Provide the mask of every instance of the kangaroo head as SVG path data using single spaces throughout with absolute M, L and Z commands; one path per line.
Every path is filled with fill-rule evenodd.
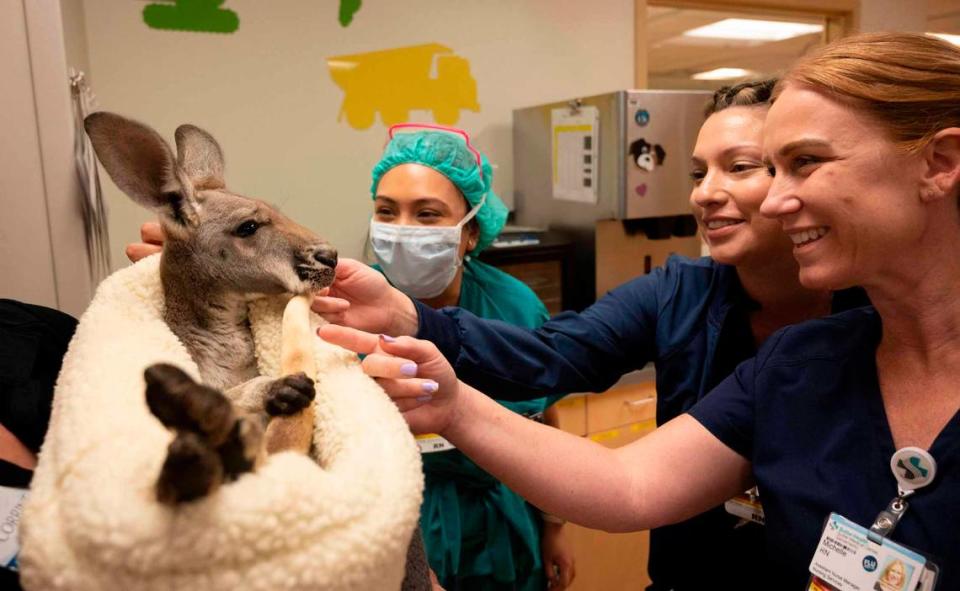
M 224 162 L 220 146 L 208 133 L 192 125 L 182 125 L 175 132 L 177 156 L 155 130 L 145 125 L 111 113 L 99 112 L 86 117 L 85 127 L 100 161 L 117 186 L 136 202 L 157 212 L 167 237 L 161 267 L 164 275 L 171 273 L 190 278 L 207 289 L 240 293 L 305 293 L 331 285 L 338 255 L 331 246 L 307 229 L 297 224 L 263 201 L 237 195 L 226 190 L 223 176 Z

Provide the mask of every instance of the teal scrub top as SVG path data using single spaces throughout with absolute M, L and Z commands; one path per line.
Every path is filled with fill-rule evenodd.
M 540 548 L 541 521 L 538 510 L 478 466 L 457 449 L 422 455 L 426 484 L 420 522 L 429 563 L 443 586 L 454 587 L 454 581 L 469 585 L 469 589 L 496 589 L 504 585 L 525 591 L 539 591 L 546 588 Z M 465 261 L 459 306 L 481 318 L 501 320 L 524 328 L 536 328 L 550 318 L 545 306 L 528 286 L 503 271 L 475 259 Z M 496 401 L 510 410 L 528 416 L 539 415 L 563 395 L 515 402 Z M 497 392 L 487 392 L 492 398 L 497 398 Z

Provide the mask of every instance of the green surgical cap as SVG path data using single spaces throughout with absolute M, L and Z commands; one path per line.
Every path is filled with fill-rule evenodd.
M 479 225 L 479 237 L 477 245 L 471 252 L 476 255 L 494 241 L 501 231 L 506 221 L 508 209 L 492 189 L 492 169 L 486 158 L 481 155 L 482 175 L 475 156 L 462 138 L 451 133 L 435 131 L 421 131 L 413 133 L 399 133 L 389 142 L 380 160 L 373 169 L 371 193 L 375 200 L 378 185 L 383 175 L 396 166 L 408 163 L 416 163 L 430 167 L 447 177 L 458 189 L 472 207 L 476 207 L 486 194 L 486 200 L 474 218 Z

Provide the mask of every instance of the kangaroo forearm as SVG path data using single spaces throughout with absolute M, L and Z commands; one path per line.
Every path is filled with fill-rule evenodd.
M 265 408 L 266 397 L 272 383 L 274 382 L 274 378 L 263 376 L 259 376 L 236 386 L 226 391 L 225 394 L 236 406 L 245 412 L 252 414 L 265 413 Z

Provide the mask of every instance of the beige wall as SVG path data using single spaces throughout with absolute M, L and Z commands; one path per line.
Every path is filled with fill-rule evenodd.
M 913 32 L 927 32 L 928 0 L 860 0 L 859 31 L 864 32 L 896 31 Z
M 334 242 L 344 255 L 360 255 L 370 212 L 368 175 L 384 144 L 386 128 L 379 122 L 362 132 L 336 120 L 343 94 L 327 75 L 326 57 L 434 42 L 447 45 L 469 62 L 478 86 L 479 114 L 463 111 L 458 125 L 472 132 L 478 145 L 495 163 L 495 190 L 510 202 L 512 185 L 511 112 L 516 107 L 630 87 L 633 83 L 633 0 L 610 0 L 588 4 L 574 0 L 490 0 L 474 2 L 444 0 L 366 1 L 346 29 L 337 20 L 337 2 L 309 0 L 229 0 L 223 5 L 238 12 L 241 24 L 234 35 L 158 31 L 144 25 L 141 14 L 145 3 L 128 0 L 87 0 L 73 15 L 82 15 L 90 70 L 100 107 L 132 116 L 155 126 L 168 140 L 179 123 L 192 122 L 209 130 L 221 142 L 226 154 L 228 187 L 279 204 L 286 212 Z M 136 238 L 139 224 L 151 216 L 106 182 L 114 267 L 123 264 L 123 245 Z M 414 120 L 433 121 L 427 111 L 412 111 Z
M 51 0 L 10 0 L 0 3 L 0 76 L 4 88 L 0 95 L 0 128 L 4 132 L 0 146 L 0 226 L 0 296 L 61 309 L 76 316 L 85 309 L 91 295 L 81 209 L 81 196 L 73 162 L 73 136 L 59 4 Z

